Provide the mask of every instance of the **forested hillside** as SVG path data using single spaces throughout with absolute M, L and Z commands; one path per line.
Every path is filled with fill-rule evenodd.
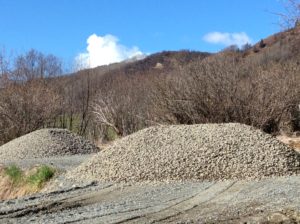
M 189 51 L 167 51 L 150 55 L 143 60 L 125 62 L 83 70 L 68 75 L 62 74 L 62 62 L 56 57 L 52 55 L 45 55 L 34 50 L 10 59 L 4 52 L 0 56 L 0 144 L 37 129 L 44 127 L 59 127 L 66 128 L 94 140 L 111 140 L 119 136 L 124 136 L 149 126 L 164 124 L 182 124 L 238 122 L 258 127 L 269 133 L 277 134 L 281 131 L 290 132 L 300 130 L 299 117 L 300 87 L 300 26 L 295 27 L 262 40 L 253 46 L 248 45 L 241 49 L 233 46 L 215 54 Z

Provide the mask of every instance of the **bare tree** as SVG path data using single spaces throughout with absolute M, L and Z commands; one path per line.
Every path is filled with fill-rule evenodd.
M 5 49 L 3 48 L 0 52 L 0 88 L 3 88 L 8 82 L 8 78 L 10 71 L 9 65 L 10 67 L 10 65 L 8 57 L 7 57 Z
M 279 15 L 281 20 L 280 25 L 282 28 L 287 29 L 292 28 L 298 25 L 299 25 L 300 19 L 300 1 L 298 0 L 284 0 L 283 3 L 284 8 L 284 12 L 275 14 Z
M 15 63 L 14 79 L 25 82 L 28 81 L 38 78 L 42 78 L 53 77 L 61 74 L 62 72 L 62 64 L 60 60 L 56 57 L 50 54 L 51 55 L 45 55 L 42 53 L 32 49 L 24 55 L 21 55 L 16 58 Z
M 0 63 L 1 63 L 2 70 L 1 77 L 5 73 L 6 83 L 0 91 L 0 142 L 5 142 L 21 135 L 42 127 L 50 121 L 58 116 L 61 99 L 58 93 L 55 85 L 50 85 L 50 80 L 46 78 L 61 74 L 61 62 L 55 57 L 50 55 L 46 56 L 34 50 L 32 50 L 24 55 L 18 56 L 15 60 L 14 66 L 8 73 L 6 70 L 5 62 L 2 58 Z
M 236 57 L 224 54 L 208 58 L 207 60 L 196 62 L 185 68 L 176 75 L 174 73 L 164 81 L 160 80 L 157 90 L 154 94 L 157 111 L 162 110 L 159 115 L 162 120 L 171 123 L 189 124 L 202 123 L 236 122 L 243 123 L 260 128 L 269 133 L 275 133 L 279 131 L 283 124 L 290 126 L 296 116 L 295 109 L 300 102 L 300 89 L 296 86 L 300 85 L 299 68 L 296 61 L 285 62 L 281 64 L 270 61 L 265 65 L 252 64 L 248 61 L 239 62 Z
M 117 106 L 112 100 L 110 97 L 106 97 L 106 103 L 103 98 L 102 100 L 99 94 L 98 96 L 98 100 L 94 103 L 93 108 L 93 113 L 98 123 L 103 126 L 112 128 L 115 132 L 115 133 L 119 135 L 121 134 L 121 132 L 116 125 L 117 125 L 117 117 L 118 115 L 116 111 L 118 109 L 114 107 Z
M 7 132 L 1 139 L 9 140 L 42 127 L 50 120 L 58 116 L 59 108 L 59 104 L 60 98 L 54 89 L 48 87 L 38 80 L 29 83 L 23 84 L 11 84 L 1 91 L 0 108 L 0 126 L 4 126 L 0 129 L 4 132 Z

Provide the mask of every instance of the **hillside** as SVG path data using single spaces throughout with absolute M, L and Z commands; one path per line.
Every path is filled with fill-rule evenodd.
M 272 35 L 268 37 L 262 39 L 245 52 L 245 56 L 255 60 L 256 57 L 260 57 L 265 56 L 272 58 L 274 60 L 284 60 L 291 59 L 299 57 L 300 51 L 299 47 L 300 41 L 300 25 L 298 25 L 294 28 L 290 29 Z
M 150 55 L 141 60 L 117 63 L 92 69 L 87 69 L 65 76 L 44 78 L 37 77 L 21 85 L 3 82 L 7 87 L 1 90 L 0 126 L 2 131 L 0 135 L 0 142 L 4 143 L 17 137 L 43 127 L 50 127 L 67 128 L 92 140 L 104 141 L 127 135 L 149 126 L 160 124 L 187 124 L 237 122 L 257 127 L 269 133 L 290 132 L 300 130 L 298 105 L 300 100 L 299 93 L 299 63 L 300 29 L 299 26 L 265 38 L 244 50 L 228 49 L 215 54 L 191 51 L 166 51 Z M 14 70 L 9 73 L 14 75 Z

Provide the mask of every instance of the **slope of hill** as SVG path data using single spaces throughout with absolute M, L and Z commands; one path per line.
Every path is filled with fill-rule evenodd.
M 232 122 L 240 122 L 260 128 L 267 132 L 276 134 L 283 130 L 288 131 L 295 131 L 300 129 L 298 103 L 299 105 L 299 87 L 300 31 L 299 26 L 292 29 L 267 37 L 250 48 L 243 51 L 224 51 L 214 54 L 190 51 L 166 51 L 150 55 L 141 60 L 124 62 L 85 70 L 66 76 L 26 83 L 20 86 L 12 85 L 1 90 L 1 123 L 0 142 L 4 143 L 12 139 L 42 127 L 52 127 L 67 128 L 79 134 L 94 140 L 109 140 L 119 136 L 127 135 L 149 126 L 160 124 L 186 124 Z M 45 107 L 49 100 L 51 107 Z

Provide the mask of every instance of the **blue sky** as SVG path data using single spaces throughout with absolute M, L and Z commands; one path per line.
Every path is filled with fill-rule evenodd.
M 69 63 L 77 57 L 85 59 L 95 57 L 122 59 L 144 53 L 152 53 L 164 50 L 177 50 L 184 49 L 215 52 L 223 48 L 227 45 L 236 42 L 240 43 L 248 39 L 254 43 L 269 35 L 279 31 L 278 17 L 271 12 L 279 12 L 283 10 L 279 0 L 42 0 L 0 0 L 0 46 L 20 53 L 32 48 L 48 53 L 53 53 Z M 87 38 L 91 47 L 87 50 Z

